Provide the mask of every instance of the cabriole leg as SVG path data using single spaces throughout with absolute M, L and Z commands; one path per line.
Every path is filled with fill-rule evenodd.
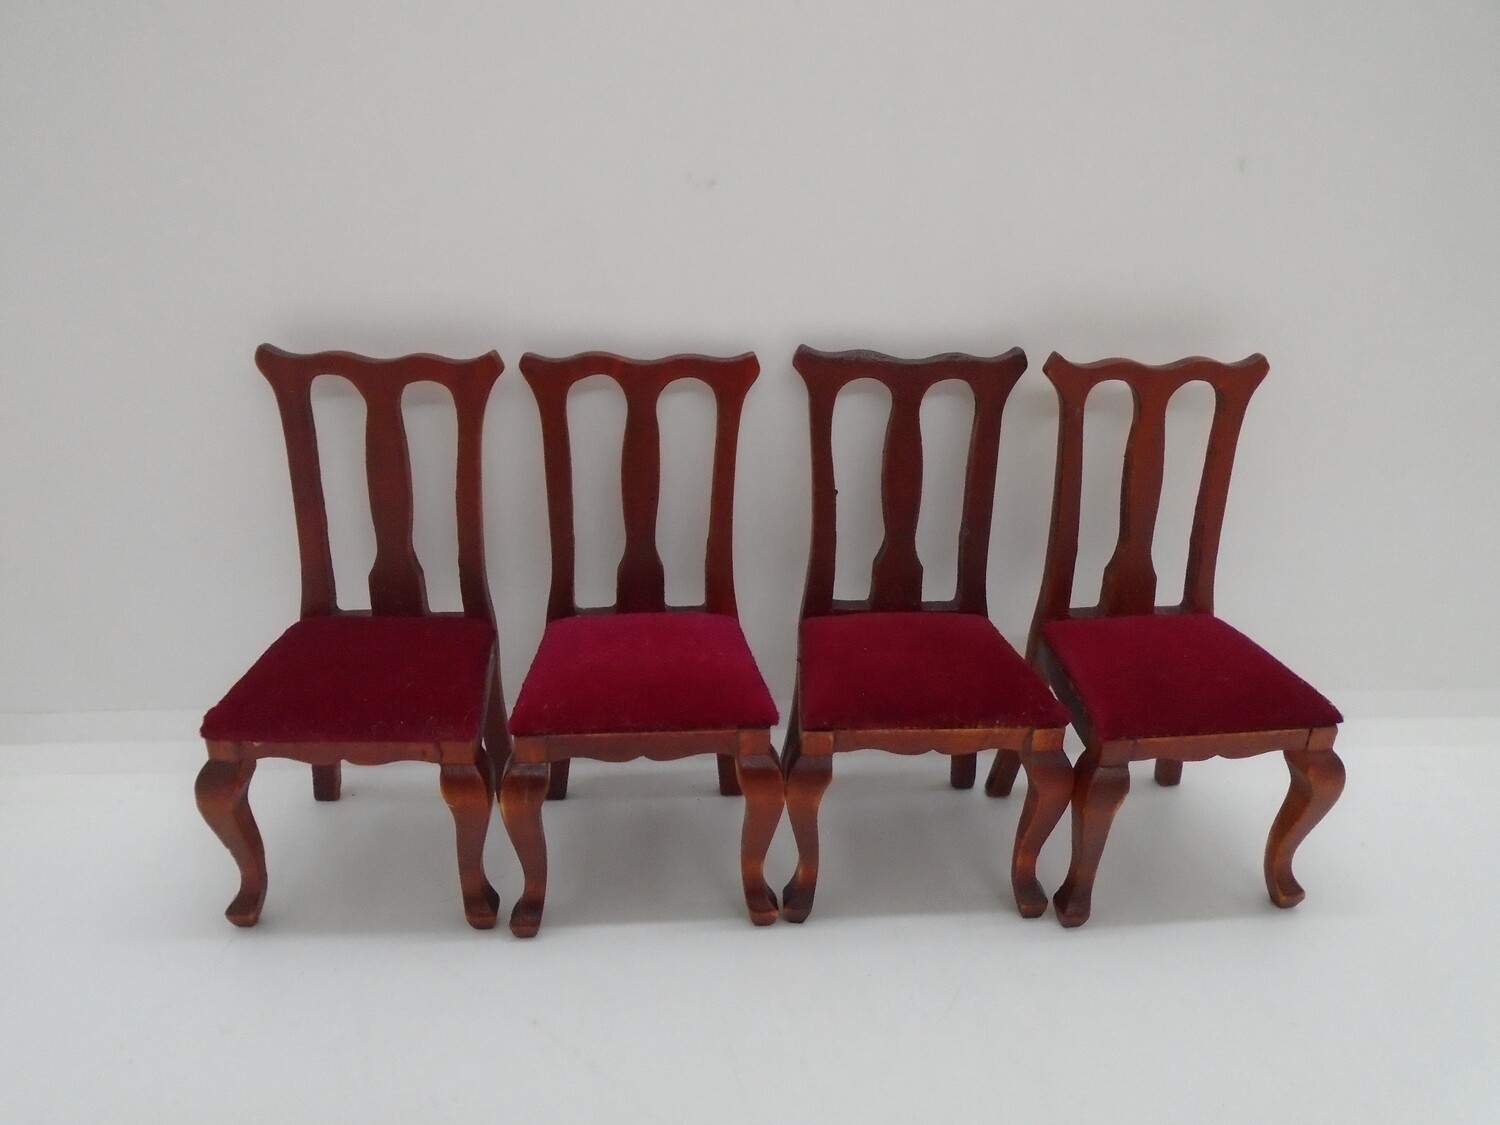
M 822 735 L 815 753 L 807 753 L 813 736 L 804 736 L 800 752 L 786 772 L 786 806 L 799 854 L 795 873 L 783 891 L 782 917 L 792 922 L 803 922 L 811 911 L 819 870 L 818 810 L 824 793 L 831 780 L 832 769 L 831 736 Z
M 1065 881 L 1053 899 L 1059 922 L 1066 927 L 1076 927 L 1087 921 L 1091 908 L 1091 896 L 1095 877 L 1111 824 L 1129 789 L 1128 763 L 1102 765 L 1097 748 L 1087 748 L 1076 766 L 1072 798 L 1072 855 L 1070 868 Z
M 1039 917 L 1045 912 L 1048 900 L 1036 876 L 1036 866 L 1039 853 L 1066 809 L 1073 791 L 1073 768 L 1062 749 L 1029 751 L 1023 759 L 1028 785 L 1015 839 L 1011 872 L 1014 897 L 1020 914 L 1027 918 Z
M 777 919 L 778 903 L 764 875 L 764 862 L 782 813 L 784 802 L 781 770 L 770 748 L 767 731 L 752 735 L 741 734 L 741 754 L 733 760 L 737 775 L 737 788 L 744 793 L 745 810 L 741 844 L 741 862 L 744 893 L 751 920 L 757 926 L 769 925 Z
M 1270 831 L 1265 856 L 1265 880 L 1271 900 L 1277 907 L 1290 908 L 1301 902 L 1306 894 L 1292 873 L 1292 861 L 1299 844 L 1327 813 L 1338 799 L 1345 785 L 1345 770 L 1341 761 L 1331 749 L 1285 751 L 1285 757 L 1290 773 L 1290 788 Z
M 498 894 L 487 879 L 483 867 L 483 850 L 492 808 L 493 793 L 486 776 L 488 768 L 487 752 L 482 745 L 475 745 L 473 764 L 446 763 L 440 766 L 440 786 L 442 794 L 452 813 L 455 825 L 457 860 L 466 918 L 475 929 L 491 929 L 496 921 L 499 903 Z
M 232 855 L 240 871 L 241 883 L 239 892 L 225 912 L 229 921 L 238 926 L 251 927 L 258 921 L 267 889 L 267 876 L 263 843 L 248 802 L 248 787 L 256 767 L 255 760 L 231 761 L 211 759 L 201 768 L 195 783 L 195 794 L 198 808 L 204 819 Z
M 501 783 L 500 806 L 503 820 L 521 865 L 524 879 L 523 891 L 512 912 L 509 926 L 516 937 L 533 937 L 539 929 L 545 896 L 547 871 L 547 856 L 542 820 L 542 808 L 548 789 L 548 764 L 544 762 L 521 761 L 513 754 Z

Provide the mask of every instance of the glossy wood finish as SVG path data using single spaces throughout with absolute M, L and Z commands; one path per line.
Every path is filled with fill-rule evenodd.
M 812 476 L 812 540 L 802 618 L 873 611 L 987 613 L 987 563 L 1001 420 L 1008 395 L 1027 367 L 1019 348 L 989 359 L 953 353 L 922 359 L 899 359 L 868 351 L 825 353 L 802 346 L 792 360 L 807 386 L 811 432 Z M 832 776 L 832 755 L 866 747 L 907 755 L 933 751 L 950 756 L 950 780 L 957 789 L 973 786 L 977 752 L 995 747 L 1010 751 L 1018 770 L 1024 763 L 1029 785 L 1012 856 L 1012 889 L 1019 911 L 1028 918 L 1044 913 L 1048 901 L 1035 876 L 1037 854 L 1067 805 L 1072 773 L 1062 749 L 1063 728 L 805 730 L 799 700 L 795 699 L 782 762 L 785 775 L 787 808 L 799 851 L 797 870 L 783 892 L 783 917 L 800 923 L 811 912 L 819 868 L 818 809 Z M 834 598 L 837 527 L 832 435 L 834 407 L 839 391 L 856 379 L 875 379 L 891 392 L 881 472 L 881 495 L 886 534 L 873 563 L 869 598 L 854 600 Z M 950 379 L 968 384 L 974 400 L 960 527 L 955 598 L 946 602 L 922 600 L 923 568 L 915 546 L 924 468 L 920 420 L 921 402 L 932 387 Z
M 1332 749 L 1336 728 L 1221 733 L 1195 737 L 1105 741 L 1096 736 L 1082 700 L 1045 645 L 1040 628 L 1059 618 L 1162 613 L 1213 613 L 1214 578 L 1235 450 L 1248 402 L 1268 371 L 1267 360 L 1258 354 L 1232 364 L 1195 357 L 1158 367 L 1120 359 L 1077 365 L 1053 353 L 1043 367 L 1058 396 L 1060 416 L 1053 513 L 1044 578 L 1028 644 L 1028 656 L 1047 677 L 1071 713 L 1086 749 L 1076 766 L 1072 799 L 1073 855 L 1069 873 L 1054 901 L 1059 919 L 1064 926 L 1078 926 L 1089 918 L 1093 883 L 1113 818 L 1129 790 L 1128 762 L 1153 759 L 1156 782 L 1167 787 L 1180 784 L 1183 762 L 1278 751 L 1285 754 L 1292 774 L 1291 791 L 1269 834 L 1264 875 L 1273 901 L 1279 906 L 1293 906 L 1304 896 L 1290 869 L 1296 847 L 1338 798 L 1345 770 Z M 1090 607 L 1071 606 L 1078 546 L 1086 400 L 1096 386 L 1115 379 L 1130 387 L 1135 408 L 1122 466 L 1119 539 L 1105 569 L 1099 603 Z M 1196 381 L 1212 386 L 1216 400 L 1193 517 L 1182 601 L 1176 606 L 1157 606 L 1152 547 L 1162 488 L 1168 401 L 1181 387 Z M 1015 767 L 1001 755 L 991 779 L 998 787 Z
M 311 397 L 313 380 L 326 373 L 343 377 L 362 395 L 366 405 L 366 468 L 377 555 L 368 578 L 372 616 L 429 615 L 424 578 L 413 544 L 413 500 L 410 459 L 401 410 L 404 389 L 416 382 L 436 382 L 451 393 L 457 416 L 456 514 L 462 616 L 494 622 L 484 561 L 481 473 L 482 424 L 489 394 L 504 365 L 494 352 L 463 362 L 425 354 L 376 360 L 344 352 L 295 354 L 262 344 L 255 361 L 276 395 L 287 447 L 296 520 L 302 581 L 301 617 L 341 614 L 337 602 Z M 494 926 L 499 898 L 483 873 L 482 854 L 498 773 L 510 754 L 497 657 L 493 654 L 480 741 L 415 743 L 380 741 L 344 743 L 208 742 L 209 760 L 198 777 L 196 795 L 201 814 L 232 854 L 241 872 L 241 891 L 225 913 L 238 926 L 257 922 L 266 891 L 265 851 L 246 796 L 256 760 L 269 757 L 289 758 L 312 765 L 314 797 L 321 802 L 340 798 L 340 763 L 374 764 L 412 759 L 440 765 L 440 789 L 454 816 L 457 857 L 466 918 L 476 929 Z
M 524 354 L 519 365 L 536 398 L 541 423 L 552 561 L 548 622 L 573 615 L 690 610 L 737 617 L 733 571 L 733 499 L 740 421 L 744 400 L 760 369 L 751 353 L 729 358 L 682 354 L 647 362 L 598 351 L 563 358 Z M 566 797 L 568 762 L 579 757 L 614 763 L 638 759 L 669 760 L 700 754 L 716 755 L 720 793 L 745 797 L 741 860 L 747 909 L 755 925 L 769 924 L 777 917 L 777 905 L 763 874 L 764 860 L 783 806 L 779 764 L 766 730 L 725 730 L 564 734 L 517 738 L 513 757 L 501 783 L 501 813 L 524 870 L 525 887 L 511 917 L 511 929 L 517 937 L 532 937 L 539 929 L 545 897 L 547 859 L 542 820 L 542 801 Z M 606 375 L 618 385 L 627 400 L 621 474 L 625 545 L 617 575 L 616 599 L 613 606 L 582 608 L 576 604 L 572 456 L 566 403 L 573 385 L 593 375 Z M 665 600 L 664 569 L 656 544 L 661 458 L 657 407 L 664 388 L 681 378 L 702 380 L 715 395 L 716 419 L 703 605 L 670 607 Z

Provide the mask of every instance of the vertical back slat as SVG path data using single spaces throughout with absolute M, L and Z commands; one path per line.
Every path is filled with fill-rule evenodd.
M 545 486 L 551 554 L 551 582 L 547 614 L 548 622 L 576 613 L 574 504 L 570 434 L 567 412 L 567 398 L 575 379 L 529 353 L 521 358 L 520 366 L 537 402 L 542 438 Z
M 409 453 L 401 407 L 403 384 L 378 384 L 361 388 L 367 404 L 366 435 L 366 466 L 377 553 L 368 578 L 372 613 L 379 615 L 420 615 L 427 612 L 424 576 L 413 545 L 414 503 Z
M 332 614 L 337 608 L 335 583 L 314 416 L 311 401 L 311 379 L 286 361 L 286 353 L 264 344 L 256 352 L 256 362 L 275 392 L 286 444 L 298 538 L 301 579 L 301 617 Z
M 657 544 L 657 521 L 659 508 L 661 451 L 657 410 L 660 384 L 621 381 L 628 402 L 621 459 L 622 500 L 626 541 L 618 570 L 616 604 L 620 612 L 660 611 L 665 609 L 664 568 Z
M 960 612 L 987 614 L 987 566 L 998 458 L 998 447 L 1003 411 L 1009 386 L 993 389 L 982 381 L 968 380 L 973 392 L 974 410 L 966 468 L 957 563 L 956 600 Z M 1022 355 L 1020 367 L 1024 370 L 1025 361 Z
M 1108 614 L 1150 613 L 1154 605 L 1157 579 L 1152 552 L 1155 524 L 1159 510 L 1164 468 L 1166 411 L 1168 401 L 1179 384 L 1153 380 L 1131 383 L 1134 412 L 1124 455 L 1121 488 L 1119 533 L 1115 549 L 1104 570 L 1100 599 L 1101 608 Z
M 483 418 L 491 383 L 469 383 L 452 389 L 457 425 L 457 461 L 455 477 L 455 498 L 460 594 L 465 616 L 493 621 L 493 611 L 488 588 L 485 559 L 482 474 Z
M 1188 612 L 1213 612 L 1216 565 L 1232 470 L 1239 435 L 1250 398 L 1269 369 L 1264 357 L 1256 354 L 1236 365 L 1236 379 L 1215 386 L 1215 407 L 1195 509 L 1188 554 L 1182 606 Z
M 732 517 L 737 459 L 737 445 L 745 392 L 715 387 L 716 426 L 710 499 L 710 516 L 705 557 L 705 605 L 709 612 L 737 616 L 737 606 L 734 577 Z
M 843 383 L 823 361 L 821 356 L 804 345 L 797 349 L 792 362 L 806 385 L 809 407 L 811 466 L 811 533 L 809 563 L 802 609 L 802 617 L 820 616 L 831 612 L 834 589 L 837 534 L 836 487 L 832 446 L 832 427 L 835 402 Z
M 884 538 L 873 562 L 870 597 L 872 608 L 889 611 L 912 611 L 921 605 L 923 570 L 915 543 L 922 489 L 923 457 L 920 417 L 921 402 L 930 383 L 924 380 L 890 381 L 891 399 L 881 470 L 881 491 Z

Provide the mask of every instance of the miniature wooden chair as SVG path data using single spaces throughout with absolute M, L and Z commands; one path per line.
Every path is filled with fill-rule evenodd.
M 504 365 L 494 352 L 463 362 L 423 354 L 382 361 L 336 351 L 299 356 L 262 344 L 255 361 L 276 394 L 288 450 L 302 574 L 301 619 L 282 634 L 202 721 L 209 758 L 196 780 L 197 807 L 239 865 L 242 888 L 225 913 L 234 925 L 254 926 L 260 915 L 267 884 L 264 848 L 246 796 L 258 759 L 278 756 L 312 764 L 315 799 L 338 800 L 342 760 L 364 765 L 410 760 L 438 763 L 441 791 L 454 816 L 460 881 L 467 920 L 475 928 L 490 928 L 496 920 L 499 899 L 483 871 L 482 854 L 498 773 L 509 753 L 493 616 L 485 572 L 481 492 L 481 440 L 485 402 Z M 341 611 L 337 606 L 310 388 L 321 374 L 340 375 L 354 385 L 366 402 L 366 463 L 377 552 L 369 578 L 370 612 Z M 432 613 L 428 607 L 423 573 L 414 550 L 412 477 L 400 400 L 407 385 L 421 381 L 438 382 L 452 394 L 457 416 L 456 496 L 461 613 Z
M 1037 854 L 1068 804 L 1072 771 L 1062 748 L 1067 715 L 1040 678 L 1003 638 L 987 616 L 986 571 L 1001 418 L 1007 397 L 1027 365 L 1018 348 L 991 359 L 955 354 L 906 361 L 864 351 L 825 354 L 802 346 L 792 361 L 807 385 L 811 423 L 813 512 L 811 556 L 800 625 L 798 684 L 783 758 L 788 812 L 800 853 L 795 873 L 783 894 L 783 917 L 803 922 L 812 908 L 819 866 L 818 806 L 831 778 L 833 753 L 869 747 L 908 755 L 933 750 L 951 757 L 951 780 L 956 789 L 973 786 L 977 751 L 993 747 L 1011 750 L 1027 769 L 1029 785 L 1017 832 L 1012 862 L 1012 890 L 1023 917 L 1044 913 L 1048 901 L 1034 874 Z M 832 429 L 835 398 L 846 384 L 863 377 L 883 383 L 892 394 L 880 483 L 886 535 L 873 564 L 870 597 L 863 601 L 834 600 L 836 524 Z M 931 386 L 952 378 L 970 386 L 975 401 L 961 519 L 956 596 L 951 602 L 925 602 L 915 536 L 922 489 L 921 402 Z
M 751 920 L 759 926 L 774 922 L 778 906 L 763 873 L 764 860 L 783 808 L 781 778 L 768 733 L 779 717 L 738 623 L 732 560 L 733 492 L 740 417 L 744 398 L 760 369 L 753 353 L 725 359 L 685 354 L 647 362 L 595 351 L 557 360 L 527 353 L 519 364 L 538 401 L 542 431 L 552 558 L 551 590 L 543 638 L 511 715 L 516 749 L 501 784 L 501 813 L 523 868 L 525 889 L 510 918 L 515 936 L 531 937 L 539 930 L 545 895 L 547 860 L 542 821 L 543 796 L 565 797 L 569 759 L 579 757 L 617 763 L 635 759 L 671 760 L 698 754 L 717 754 L 720 792 L 746 799 L 740 858 L 744 893 Z M 622 495 L 626 538 L 613 607 L 580 610 L 575 601 L 573 494 L 567 398 L 573 384 L 597 373 L 614 379 L 627 402 L 622 459 Z M 702 380 L 715 394 L 717 412 L 703 606 L 678 607 L 665 604 L 663 564 L 655 540 L 661 476 L 657 402 L 666 385 L 686 377 Z
M 1076 766 L 1072 805 L 1072 862 L 1066 881 L 1055 897 L 1056 914 L 1063 926 L 1080 926 L 1089 916 L 1093 883 L 1110 825 L 1129 788 L 1128 762 L 1155 759 L 1155 780 L 1166 787 L 1179 784 L 1183 762 L 1282 751 L 1291 773 L 1291 789 L 1270 831 L 1264 862 L 1266 885 L 1275 905 L 1291 908 L 1305 896 L 1290 870 L 1295 849 L 1335 802 L 1344 784 L 1344 768 L 1332 749 L 1340 714 L 1331 703 L 1250 639 L 1213 615 L 1214 575 L 1235 447 L 1248 400 L 1269 369 L 1260 354 L 1230 365 L 1195 357 L 1156 368 L 1118 358 L 1079 366 L 1054 353 L 1043 367 L 1061 403 L 1055 492 L 1047 563 L 1027 652 L 1067 705 L 1086 747 Z M 1109 379 L 1127 383 L 1134 397 L 1134 416 L 1124 456 L 1119 539 L 1104 573 L 1098 606 L 1071 609 L 1079 527 L 1085 401 L 1093 388 Z M 1193 520 L 1182 604 L 1158 608 L 1151 546 L 1162 487 L 1166 408 L 1173 393 L 1195 379 L 1213 387 L 1216 401 Z M 1002 754 L 994 765 L 997 776 L 1015 772 L 1015 762 Z

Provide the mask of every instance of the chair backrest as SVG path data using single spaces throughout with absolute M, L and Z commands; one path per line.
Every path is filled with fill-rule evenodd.
M 1196 380 L 1214 388 L 1215 405 L 1195 507 L 1181 605 L 1162 609 L 1191 612 L 1212 612 L 1216 561 L 1235 450 L 1243 418 L 1251 396 L 1269 370 L 1265 357 L 1257 353 L 1235 363 L 1223 363 L 1196 356 L 1155 367 L 1120 358 L 1079 365 L 1053 353 L 1043 367 L 1059 398 L 1058 447 L 1052 521 L 1042 587 L 1029 644 L 1034 652 L 1041 623 L 1060 617 L 1156 613 L 1156 578 L 1151 549 L 1162 490 L 1167 406 L 1174 392 Z M 1123 460 L 1119 533 L 1115 549 L 1105 568 L 1098 605 L 1080 610 L 1071 606 L 1079 533 L 1085 403 L 1093 388 L 1109 380 L 1120 380 L 1131 389 L 1134 409 Z
M 869 351 L 819 352 L 804 345 L 795 352 L 793 363 L 806 384 L 809 398 L 812 462 L 812 544 L 802 612 L 803 618 L 866 610 L 905 611 L 929 610 L 986 613 L 986 574 L 1001 421 L 1006 399 L 1028 364 L 1019 348 L 989 358 L 953 353 L 921 359 L 900 359 Z M 861 601 L 834 599 L 836 533 L 836 491 L 832 447 L 834 403 L 841 388 L 858 379 L 872 379 L 889 388 L 890 404 L 881 471 L 881 499 L 885 535 L 873 563 L 869 598 Z M 968 384 L 974 400 L 960 527 L 955 598 L 950 602 L 922 601 L 923 570 L 915 544 L 922 490 L 923 455 L 920 414 L 922 400 L 931 387 L 950 378 Z
M 494 351 L 470 360 L 453 360 L 423 353 L 391 359 L 374 359 L 339 351 L 295 355 L 264 343 L 256 350 L 256 364 L 275 391 L 287 445 L 301 561 L 303 618 L 338 613 L 311 393 L 313 381 L 324 373 L 344 377 L 361 393 L 366 405 L 366 471 L 377 553 L 368 579 L 372 614 L 383 616 L 425 615 L 429 612 L 424 576 L 413 545 L 413 491 L 410 460 L 401 404 L 404 388 L 416 382 L 434 382 L 447 388 L 453 398 L 457 419 L 456 505 L 460 591 L 464 616 L 494 621 L 484 559 L 481 469 L 482 428 L 486 402 L 504 364 Z
M 738 438 L 743 402 L 760 369 L 754 353 L 725 358 L 683 354 L 646 362 L 604 352 L 589 352 L 555 359 L 527 352 L 519 365 L 536 398 L 541 422 L 552 561 L 552 575 L 547 620 L 577 615 L 571 446 L 567 412 L 568 393 L 574 384 L 593 375 L 605 375 L 617 382 L 626 400 L 621 472 L 625 543 L 617 574 L 615 603 L 596 612 L 666 611 L 664 566 L 657 547 L 657 521 L 660 493 L 661 450 L 657 404 L 664 387 L 680 379 L 699 379 L 714 392 L 717 417 L 705 567 L 705 604 L 690 608 L 737 617 L 733 572 L 733 503 Z

